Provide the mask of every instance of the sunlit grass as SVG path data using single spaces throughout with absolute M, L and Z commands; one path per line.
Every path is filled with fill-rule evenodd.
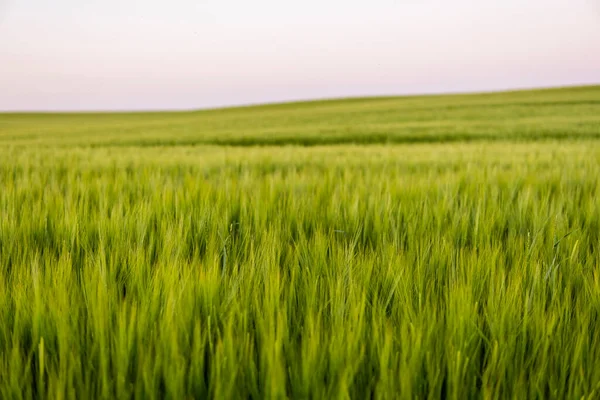
M 81 136 L 54 128 L 35 140 L 17 138 L 26 131 L 11 127 L 1 133 L 0 161 L 0 398 L 418 398 L 597 398 L 600 388 L 600 145 L 592 137 L 483 140 L 420 144 L 236 147 L 209 145 L 109 145 L 118 142 L 145 142 L 145 131 L 126 139 L 109 130 Z M 0 116 L 0 120 L 46 129 L 46 119 L 63 118 L 62 130 L 79 129 L 69 121 L 103 116 Z M 252 109 L 212 112 L 213 123 L 236 112 L 252 115 Z M 271 107 L 294 114 L 309 105 Z M 565 122 L 576 131 L 578 118 L 565 111 Z M 199 130 L 196 137 L 201 141 L 212 135 Z M 241 126 L 231 137 L 245 137 Z M 177 140 L 167 129 L 163 137 Z

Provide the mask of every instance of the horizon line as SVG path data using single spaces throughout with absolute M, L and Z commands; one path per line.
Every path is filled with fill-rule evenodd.
M 523 92 L 545 91 L 600 87 L 600 82 L 590 83 L 565 84 L 542 86 L 522 86 L 503 89 L 446 91 L 416 92 L 401 94 L 379 95 L 365 95 L 304 98 L 268 102 L 253 102 L 225 105 L 194 108 L 179 108 L 117 109 L 112 109 L 52 110 L 0 110 L 0 115 L 81 115 L 92 114 L 96 115 L 109 114 L 178 114 L 202 112 L 235 110 L 240 109 L 271 107 L 319 103 L 384 99 L 422 98 L 433 97 L 470 96 L 516 93 Z

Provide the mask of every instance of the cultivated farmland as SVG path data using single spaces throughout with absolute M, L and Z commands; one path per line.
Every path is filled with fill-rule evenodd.
M 454 398 L 600 398 L 600 86 L 564 89 L 473 95 L 338 100 L 180 113 L 103 114 L 0 114 L 0 398 L 171 398 Z

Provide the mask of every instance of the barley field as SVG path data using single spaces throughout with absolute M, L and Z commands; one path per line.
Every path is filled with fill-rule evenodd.
M 600 86 L 561 89 L 473 95 L 353 99 L 174 113 L 102 114 L 0 114 L 0 399 L 241 399 L 369 399 L 600 399 Z

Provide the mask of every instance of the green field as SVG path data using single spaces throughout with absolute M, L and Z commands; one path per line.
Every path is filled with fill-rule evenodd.
M 600 86 L 494 94 L 338 100 L 179 113 L 103 114 L 0 114 L 0 399 L 252 398 L 505 399 L 596 399 L 600 397 Z

